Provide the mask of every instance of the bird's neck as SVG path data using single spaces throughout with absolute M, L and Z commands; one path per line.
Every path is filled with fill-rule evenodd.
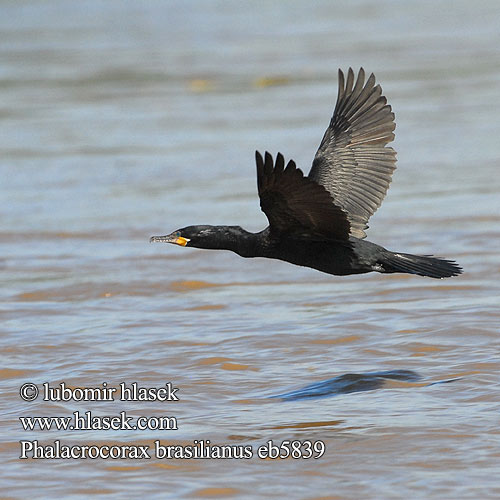
M 254 257 L 259 254 L 260 240 L 261 233 L 252 233 L 243 229 L 239 226 L 216 226 L 213 236 L 210 240 L 203 242 L 201 248 L 210 249 L 220 249 L 232 251 L 243 257 Z

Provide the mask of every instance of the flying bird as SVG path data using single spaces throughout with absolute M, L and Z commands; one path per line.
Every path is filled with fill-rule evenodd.
M 406 273 L 435 278 L 445 278 L 461 274 L 462 270 L 454 261 L 428 256 L 422 256 L 390 251 L 365 239 L 368 219 L 379 207 L 388 189 L 396 163 L 396 151 L 386 145 L 394 140 L 395 116 L 373 74 L 365 81 L 365 71 L 361 68 L 356 78 L 351 67 L 346 75 L 339 69 L 338 96 L 333 116 L 317 151 L 309 174 L 305 176 L 292 159 L 286 163 L 282 153 L 277 153 L 275 160 L 268 151 L 263 155 L 256 151 L 257 182 L 261 208 L 269 220 L 269 226 L 257 233 L 251 233 L 238 226 L 220 226 L 198 225 L 179 229 L 168 235 L 151 237 L 150 242 L 165 242 L 194 248 L 230 250 L 243 257 L 265 257 L 315 269 L 333 275 L 346 275 L 372 272 L 387 273 Z

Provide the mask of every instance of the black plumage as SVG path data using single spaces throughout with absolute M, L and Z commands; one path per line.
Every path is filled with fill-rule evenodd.
M 258 190 L 261 208 L 269 220 L 269 227 L 258 233 L 251 233 L 238 226 L 189 226 L 165 236 L 152 236 L 151 241 L 173 243 L 197 248 L 230 250 L 244 257 L 264 257 L 282 260 L 298 265 L 309 267 L 334 275 L 344 275 L 371 272 L 392 273 L 399 272 L 439 278 L 459 275 L 462 271 L 455 262 L 430 256 L 419 256 L 393 252 L 365 240 L 368 220 L 381 204 L 390 184 L 396 161 L 396 152 L 386 145 L 394 139 L 394 115 L 372 73 L 365 84 L 364 69 L 360 70 L 356 80 L 353 70 L 349 69 L 346 77 L 339 69 L 339 91 L 334 113 L 316 154 L 309 175 L 305 176 L 292 159 L 285 165 L 284 157 L 279 152 L 275 161 L 267 151 L 264 156 L 256 152 Z

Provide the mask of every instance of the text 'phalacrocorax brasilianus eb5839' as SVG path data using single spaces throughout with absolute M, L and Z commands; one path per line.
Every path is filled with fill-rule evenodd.
M 347 275 L 376 271 L 382 273 L 407 273 L 436 278 L 444 278 L 458 275 L 463 271 L 455 262 L 429 256 L 420 256 L 390 251 L 364 239 L 368 220 L 380 205 L 388 189 L 396 161 L 396 152 L 386 145 L 394 139 L 395 120 L 391 109 L 372 73 L 365 84 L 365 74 L 361 68 L 356 80 L 353 70 L 349 68 L 346 79 L 340 69 L 338 95 L 334 113 L 316 154 L 309 175 L 305 176 L 292 159 L 286 165 L 282 154 L 278 152 L 275 161 L 267 151 L 264 156 L 256 151 L 258 193 L 262 210 L 269 220 L 269 226 L 260 232 L 251 233 L 238 226 L 218 226 L 198 225 L 179 229 L 166 236 L 153 236 L 149 241 L 170 243 L 189 247 L 230 250 L 244 257 L 263 257 L 281 260 L 334 275 Z

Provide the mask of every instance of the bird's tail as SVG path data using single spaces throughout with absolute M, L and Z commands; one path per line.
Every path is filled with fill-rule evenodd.
M 422 256 L 400 253 L 386 252 L 380 262 L 386 273 L 407 273 L 436 278 L 443 278 L 456 276 L 462 273 L 462 268 L 455 262 L 451 260 L 442 259 L 430 256 Z

